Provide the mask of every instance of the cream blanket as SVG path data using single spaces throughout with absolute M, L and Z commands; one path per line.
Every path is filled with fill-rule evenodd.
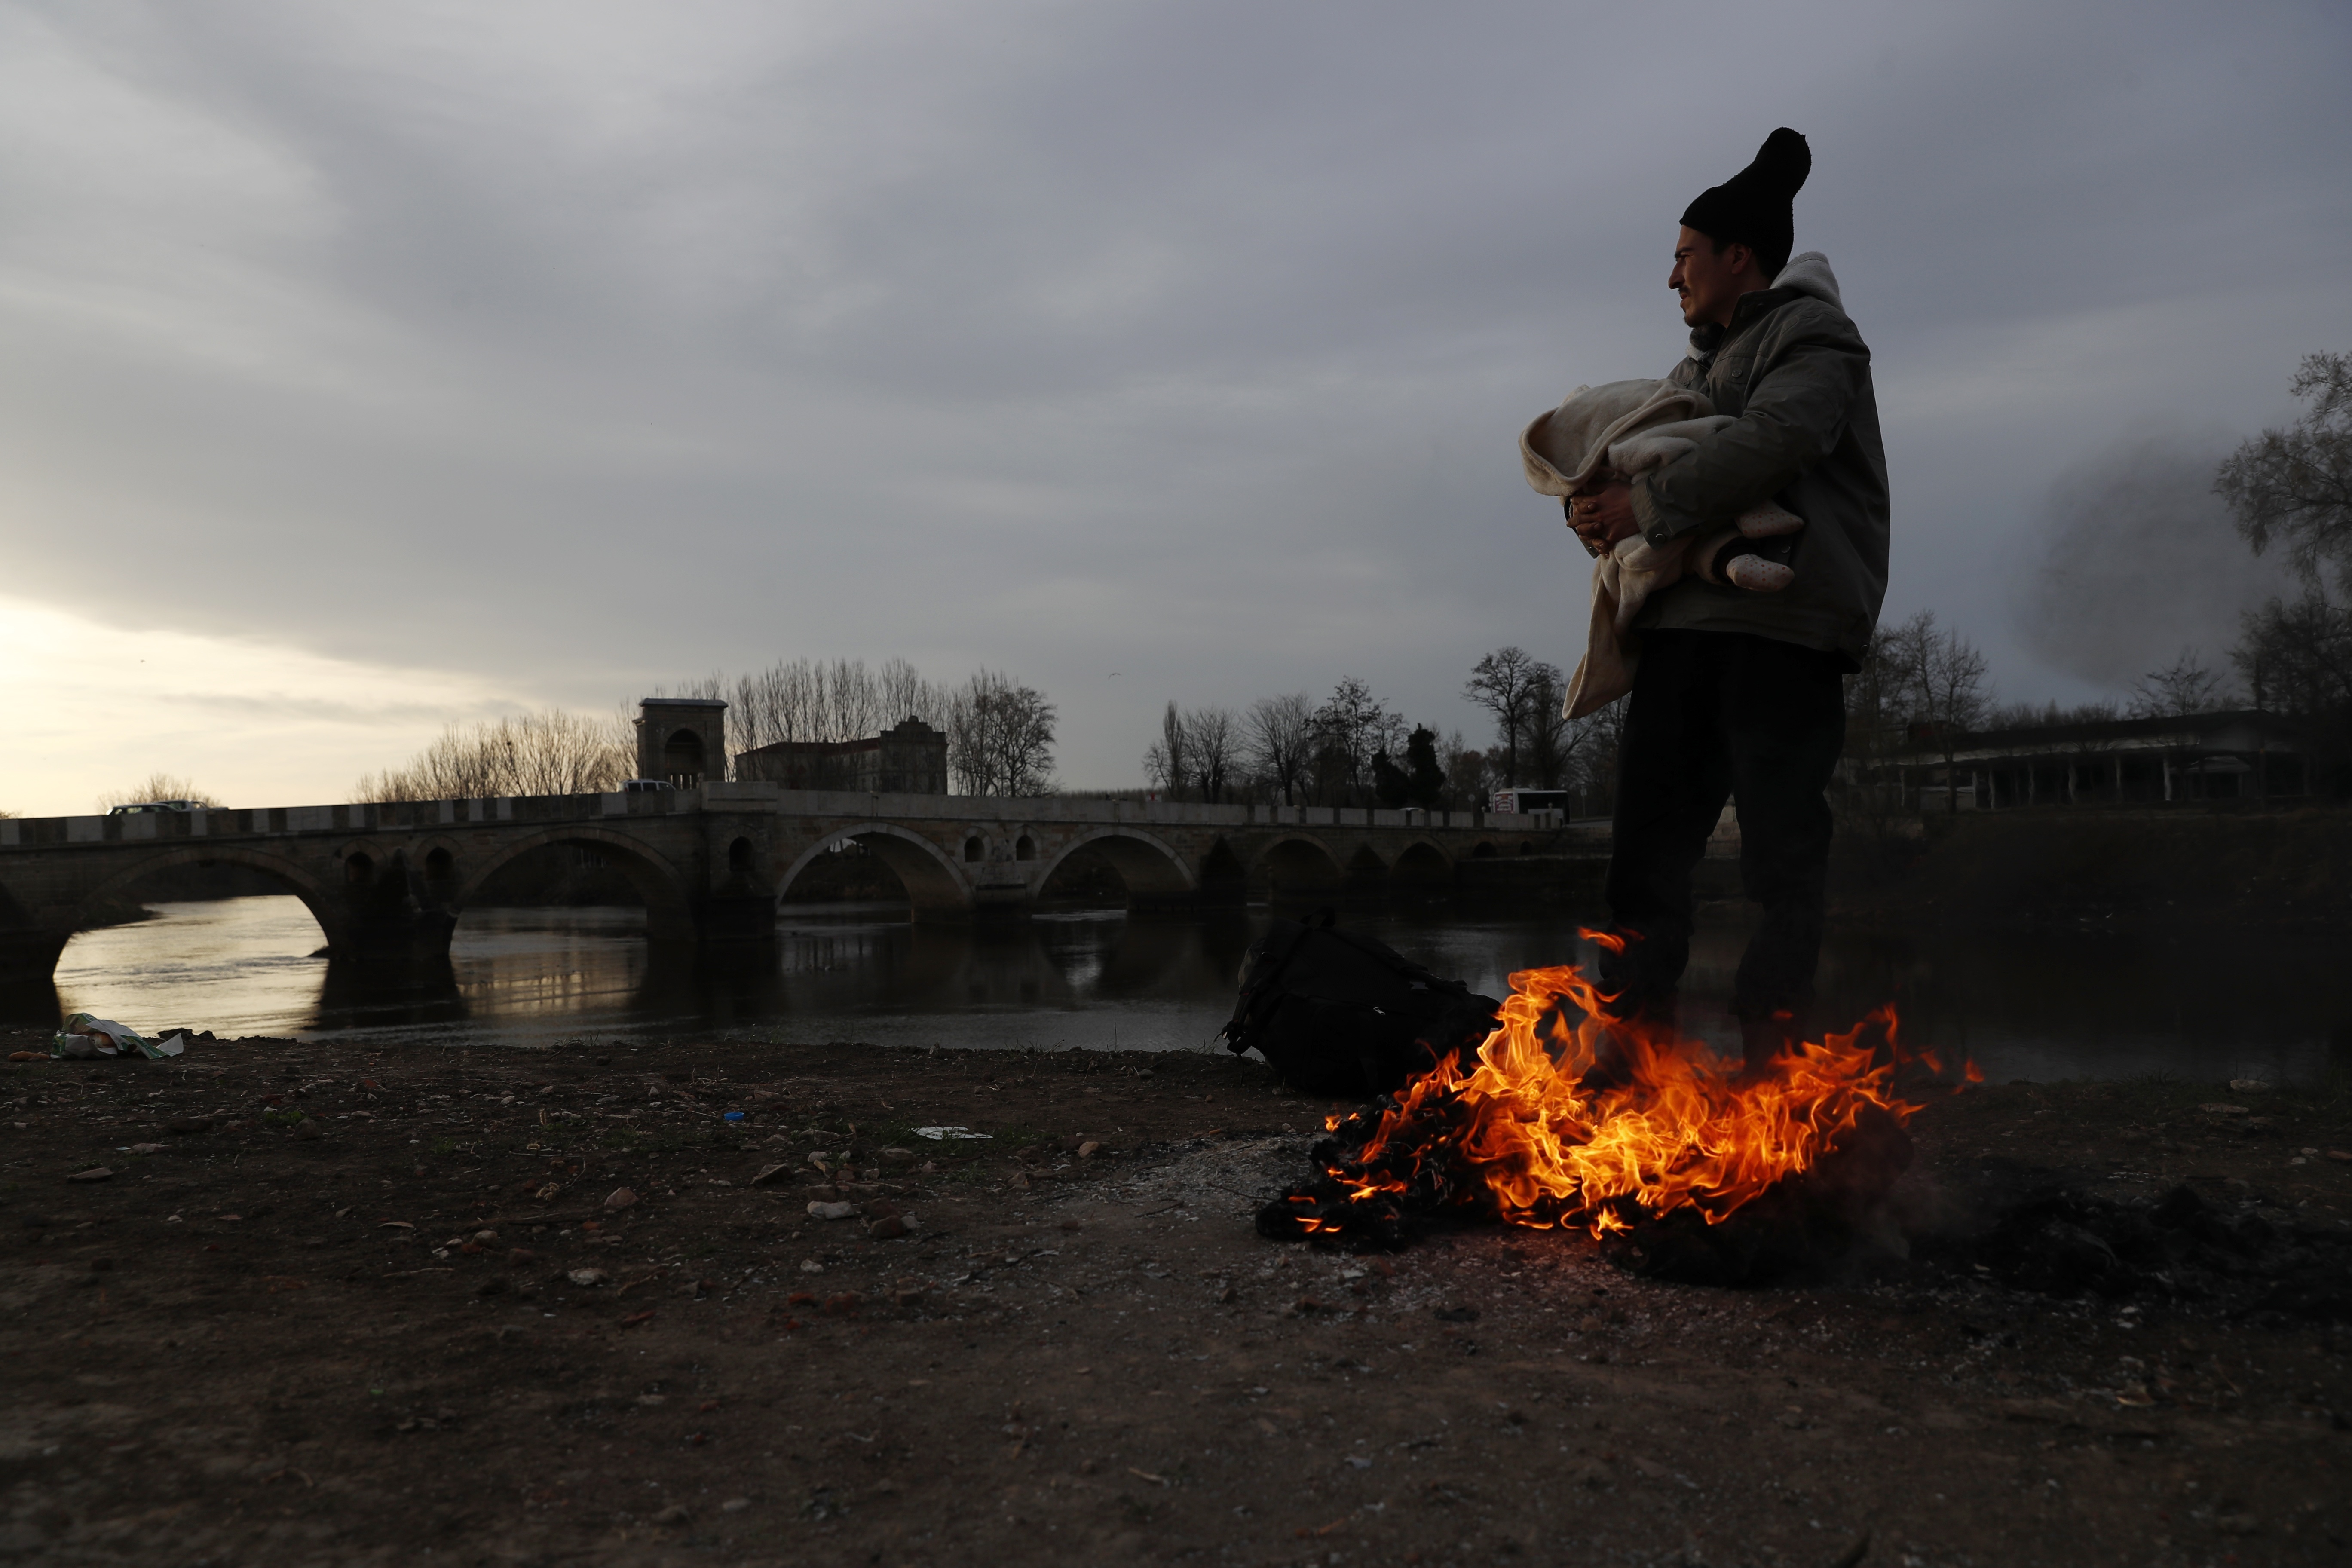
M 1636 380 L 1579 387 L 1558 408 L 1538 416 L 1522 434 L 1520 446 L 1527 479 L 1538 492 L 1565 499 L 1603 468 L 1629 479 L 1692 451 L 1697 438 L 1734 423 L 1729 416 L 1715 415 L 1705 395 L 1662 380 Z M 1633 621 L 1649 597 L 1681 578 L 1693 553 L 1710 552 L 1731 532 L 1764 538 L 1795 531 L 1802 521 L 1768 501 L 1700 538 L 1685 536 L 1659 550 L 1635 533 L 1595 560 L 1587 648 L 1570 684 L 1564 711 L 1570 720 L 1594 712 L 1630 690 L 1638 657 L 1628 640 Z

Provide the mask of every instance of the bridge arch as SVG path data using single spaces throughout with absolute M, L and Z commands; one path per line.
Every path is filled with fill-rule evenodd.
M 830 846 L 846 838 L 858 841 L 895 874 L 906 889 L 911 904 L 919 913 L 962 912 L 971 908 L 970 887 L 956 861 L 935 843 L 913 831 L 891 823 L 862 824 L 826 835 L 794 859 L 774 884 L 773 895 L 781 900 L 802 871 Z
M 1270 891 L 1276 893 L 1297 889 L 1330 888 L 1344 880 L 1344 873 L 1339 860 L 1320 839 L 1306 835 L 1290 835 L 1271 841 L 1259 851 L 1253 868 L 1255 880 L 1262 881 Z
M 646 902 L 647 937 L 657 942 L 693 940 L 697 934 L 692 895 L 688 885 L 667 860 L 628 837 L 593 826 L 554 827 L 500 846 L 492 854 L 467 869 L 457 895 L 447 901 L 451 913 L 458 913 L 492 876 L 512 861 L 537 849 L 562 845 L 591 845 L 610 852 L 610 863 L 626 879 Z
M 143 879 L 158 871 L 184 865 L 220 864 L 238 866 L 261 873 L 284 887 L 289 893 L 301 900 L 319 926 L 331 954 L 343 957 L 355 950 L 348 900 L 340 889 L 330 889 L 300 864 L 268 852 L 235 844 L 179 847 L 142 858 L 92 887 L 77 900 L 77 930 L 79 926 L 79 912 L 93 903 L 130 890 Z
M 1184 857 L 1162 839 L 1132 826 L 1099 826 L 1074 837 L 1043 863 L 1031 886 L 1041 889 L 1068 858 L 1080 850 L 1090 850 L 1109 863 L 1124 883 L 1131 900 L 1188 895 L 1197 890 L 1197 881 Z
M 1392 880 L 1402 885 L 1429 886 L 1450 881 L 1454 873 L 1454 862 L 1440 849 L 1427 839 L 1416 839 L 1398 855 L 1389 872 Z

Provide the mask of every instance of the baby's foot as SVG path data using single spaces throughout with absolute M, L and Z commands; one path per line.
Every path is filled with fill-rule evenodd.
M 1740 514 L 1734 521 L 1738 533 L 1749 538 L 1774 538 L 1799 531 L 1804 525 L 1802 519 L 1769 501 L 1764 501 Z
M 1794 579 L 1793 570 L 1787 565 L 1766 560 L 1755 554 L 1742 552 L 1718 563 L 1724 578 L 1733 585 L 1750 592 L 1769 593 L 1784 590 Z
M 1715 581 L 1749 592 L 1770 593 L 1783 590 L 1794 580 L 1794 571 L 1788 559 L 1793 552 L 1793 540 L 1785 535 L 1758 543 L 1736 533 L 1727 536 L 1714 551 L 1702 574 Z

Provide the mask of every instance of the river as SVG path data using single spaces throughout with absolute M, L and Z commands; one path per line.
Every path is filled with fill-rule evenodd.
M 184 1025 L 217 1033 L 367 1040 L 392 1046 L 538 1046 L 577 1040 L 737 1038 L 1002 1048 L 1209 1049 L 1232 1005 L 1237 966 L 1264 910 L 1183 920 L 1131 918 L 1117 910 L 1070 912 L 994 927 L 915 926 L 890 906 L 808 906 L 783 911 L 773 956 L 750 964 L 656 961 L 642 938 L 642 913 L 625 909 L 481 909 L 459 921 L 446 980 L 421 988 L 386 989 L 331 966 L 318 952 L 320 931 L 296 899 L 257 897 L 152 906 L 153 919 L 78 934 L 58 966 L 56 1005 L 152 1028 Z M 2158 941 L 2092 931 L 1978 940 L 1923 941 L 1853 922 L 1834 930 L 1822 974 L 1824 1016 L 1854 1019 L 1883 1000 L 1898 1005 L 1907 1038 L 1969 1054 L 1994 1081 L 2162 1075 L 2309 1080 L 2352 1054 L 2352 1009 L 2327 942 L 2182 931 Z M 1346 920 L 1433 969 L 1501 995 L 1511 970 L 1591 957 L 1569 914 L 1474 915 L 1444 910 L 1366 912 Z M 1702 929 L 1686 984 L 1685 1024 L 1719 1043 L 1734 1037 L 1721 1009 L 1745 933 L 1734 920 Z

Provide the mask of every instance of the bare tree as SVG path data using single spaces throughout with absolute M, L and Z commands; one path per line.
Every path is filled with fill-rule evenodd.
M 433 800 L 591 794 L 613 790 L 634 771 L 634 747 L 626 721 L 616 716 L 600 719 L 558 709 L 464 726 L 452 725 L 403 767 L 389 769 L 360 782 L 354 795 L 359 801 Z
M 1228 709 L 1213 706 L 1192 710 L 1183 715 L 1181 726 L 1192 773 L 1204 803 L 1219 804 L 1226 798 L 1240 763 L 1240 728 L 1234 714 Z
M 1284 805 L 1298 805 L 1308 769 L 1313 740 L 1313 701 L 1305 692 L 1259 700 L 1252 705 L 1244 722 L 1243 751 L 1251 770 L 1260 783 Z
M 1520 781 L 1522 752 L 1535 711 L 1535 688 L 1548 677 L 1549 686 L 1557 689 L 1563 682 L 1559 668 L 1538 659 L 1515 645 L 1496 649 L 1480 658 L 1463 690 L 1465 698 L 1492 714 L 1502 752 L 1502 783 L 1506 788 Z
M 1190 737 L 1178 705 L 1171 700 L 1163 711 L 1160 736 L 1147 750 L 1143 764 L 1148 781 L 1169 800 L 1181 799 L 1191 777 Z
M 2332 605 L 2316 586 L 2293 604 L 2275 598 L 2243 617 L 2242 637 L 2231 657 L 2258 709 L 2288 716 L 2303 731 L 2306 766 L 2313 784 L 2340 795 L 2352 793 L 2352 613 Z
M 943 729 L 950 699 L 946 689 L 924 679 L 915 666 L 902 658 L 894 657 L 885 661 L 876 677 L 875 683 L 883 723 L 887 727 L 912 717 L 937 729 Z
M 649 695 L 657 698 L 673 698 L 686 700 L 720 700 L 726 696 L 726 679 L 723 674 L 715 671 L 708 675 L 682 683 L 674 691 L 665 685 L 656 685 Z
M 1056 711 L 1042 692 L 982 668 L 953 696 L 947 730 L 950 764 L 967 795 L 1018 796 L 1044 794 L 1051 787 Z
M 1483 810 L 1488 805 L 1495 774 L 1486 752 L 1468 746 L 1458 731 L 1449 732 L 1436 748 L 1436 760 L 1444 776 L 1446 796 L 1455 809 Z
M 1566 694 L 1557 667 L 1538 660 L 1528 688 L 1526 734 L 1523 768 L 1538 788 L 1549 790 L 1572 788 L 1578 776 L 1580 752 L 1596 733 L 1589 720 L 1571 721 L 1565 717 Z
M 2352 792 L 2352 614 L 2329 598 L 2329 572 L 2337 594 L 2352 594 L 2352 353 L 2320 353 L 2303 360 L 2291 389 L 2308 407 L 2289 430 L 2269 430 L 2243 444 L 2216 469 L 2215 489 L 2227 501 L 2241 532 L 2258 553 L 2276 541 L 2284 544 L 2288 566 L 2305 581 L 2305 594 L 2293 604 L 2275 597 L 2242 618 L 2241 641 L 2231 656 L 2257 708 L 2289 715 L 2304 731 L 2306 767 L 2315 782 L 2339 795 Z
M 1989 667 L 1981 652 L 1956 630 L 1937 631 L 1932 612 L 1922 612 L 1906 629 L 1915 652 L 1918 721 L 1944 761 L 1948 812 L 1957 813 L 1958 789 L 1956 754 L 1962 738 L 1980 724 L 1990 707 L 1991 694 L 1988 679 Z
M 1372 756 L 1388 748 L 1401 722 L 1372 698 L 1368 684 L 1351 676 L 1338 683 L 1331 697 L 1314 710 L 1311 721 L 1313 740 L 1312 768 L 1317 794 L 1329 804 L 1353 804 L 1367 794 L 1370 784 Z
M 1562 784 L 1577 792 L 1586 814 L 1601 814 L 1614 810 L 1624 718 L 1629 703 L 1612 702 L 1570 724 L 1570 737 L 1566 746 L 1570 765 Z
M 1890 849 L 1904 832 L 1899 824 L 1904 805 L 1904 757 L 1912 748 L 1910 731 L 1917 699 L 1918 676 L 1925 622 L 1916 619 L 1901 626 L 1876 627 L 1856 673 L 1844 683 L 1846 736 L 1842 769 L 1846 783 L 1843 804 L 1848 814 L 1864 826 L 1881 849 Z
M 2314 587 L 2320 584 L 2323 566 L 2332 567 L 2337 589 L 2352 594 L 2352 353 L 2321 353 L 2305 357 L 2291 385 L 2294 395 L 2309 403 L 2303 416 L 2287 430 L 2271 429 L 2240 446 L 2216 470 L 2214 489 L 2226 501 L 2240 531 L 2258 554 L 2275 541 L 2284 544 L 2289 567 Z
M 202 791 L 185 777 L 159 771 L 129 789 L 106 792 L 98 798 L 98 807 L 102 813 L 119 805 L 173 800 L 185 800 L 208 808 L 219 808 L 221 802 Z
M 2220 675 L 2206 666 L 2197 649 L 2185 647 L 2177 660 L 2168 667 L 2146 673 L 2134 686 L 2130 711 L 2134 718 L 2170 718 L 2216 710 L 2226 706 L 2230 696 Z
M 944 731 L 951 697 L 946 689 L 924 679 L 915 667 L 899 657 L 886 661 L 877 672 L 855 659 L 817 660 L 805 658 L 775 663 L 763 670 L 739 678 L 729 690 L 729 730 L 737 752 L 783 742 L 837 742 L 864 739 L 911 717 Z

